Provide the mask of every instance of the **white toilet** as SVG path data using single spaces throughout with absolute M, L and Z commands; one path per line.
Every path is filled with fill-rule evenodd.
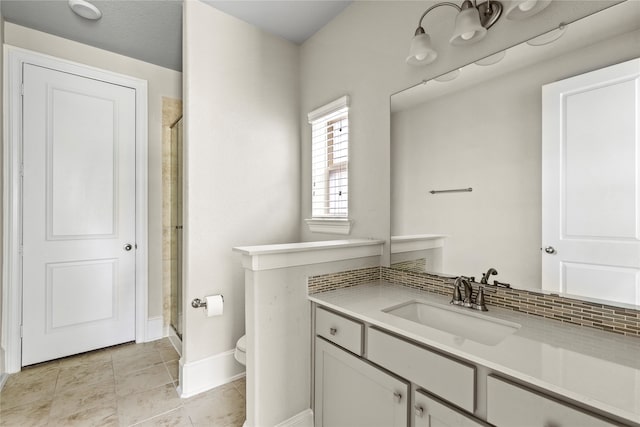
M 244 335 L 237 341 L 234 356 L 237 361 L 242 365 L 246 365 L 246 335 Z

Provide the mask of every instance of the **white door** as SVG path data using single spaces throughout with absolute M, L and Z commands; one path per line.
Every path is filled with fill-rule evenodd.
M 542 271 L 543 289 L 547 290 L 620 302 L 640 304 L 640 59 L 636 59 L 543 86 L 542 202 Z
M 135 340 L 135 90 L 101 81 L 24 63 L 23 72 L 23 159 L 24 165 L 23 188 L 23 321 L 22 366 Z

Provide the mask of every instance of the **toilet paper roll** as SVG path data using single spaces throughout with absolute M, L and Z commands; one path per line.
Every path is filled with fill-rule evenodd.
M 222 295 L 213 295 L 205 297 L 206 304 L 206 313 L 207 317 L 218 316 L 223 314 L 224 300 Z

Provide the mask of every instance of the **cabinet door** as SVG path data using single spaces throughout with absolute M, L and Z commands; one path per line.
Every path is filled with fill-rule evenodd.
M 487 381 L 487 421 L 499 427 L 517 426 L 524 427 L 610 427 L 617 425 L 586 413 L 555 400 L 492 376 L 488 376 Z
M 484 427 L 489 425 L 448 405 L 436 398 L 420 391 L 416 391 L 415 398 L 414 427 Z
M 408 384 L 382 371 L 363 360 L 327 342 L 320 338 L 316 338 L 315 367 L 315 427 L 323 427 L 407 427 L 408 401 L 409 388 Z

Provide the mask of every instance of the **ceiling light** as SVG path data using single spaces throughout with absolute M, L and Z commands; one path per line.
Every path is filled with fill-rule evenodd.
M 97 20 L 101 18 L 102 14 L 100 10 L 94 5 L 84 0 L 68 0 L 68 4 L 72 11 L 78 15 L 86 19 L 91 20 Z
M 462 7 L 450 2 L 444 2 L 438 3 L 428 8 L 421 16 L 410 47 L 410 53 L 405 62 L 411 65 L 425 65 L 434 61 L 437 57 L 437 53 L 431 44 L 430 37 L 423 28 L 422 23 L 427 14 L 432 10 L 441 6 L 447 6 L 455 8 L 458 12 L 455 21 L 454 31 L 449 43 L 453 45 L 461 45 L 474 43 L 485 37 L 487 31 L 500 17 L 502 10 L 502 4 L 497 1 L 489 0 L 478 5 L 475 0 L 464 0 Z
M 521 20 L 526 19 L 540 12 L 548 6 L 551 2 L 551 0 L 512 0 L 505 13 L 507 19 L 514 20 Z
M 461 10 L 456 17 L 455 24 L 454 33 L 450 40 L 451 45 L 458 45 L 476 42 L 482 39 L 486 34 L 487 30 L 481 25 L 479 11 L 473 7 L 470 1 L 465 1 L 462 6 Z
M 410 49 L 410 53 L 406 63 L 413 65 L 427 64 L 433 62 L 437 57 L 437 53 L 433 48 L 431 44 L 430 36 L 424 32 L 423 28 L 418 28 L 414 37 L 411 42 Z

